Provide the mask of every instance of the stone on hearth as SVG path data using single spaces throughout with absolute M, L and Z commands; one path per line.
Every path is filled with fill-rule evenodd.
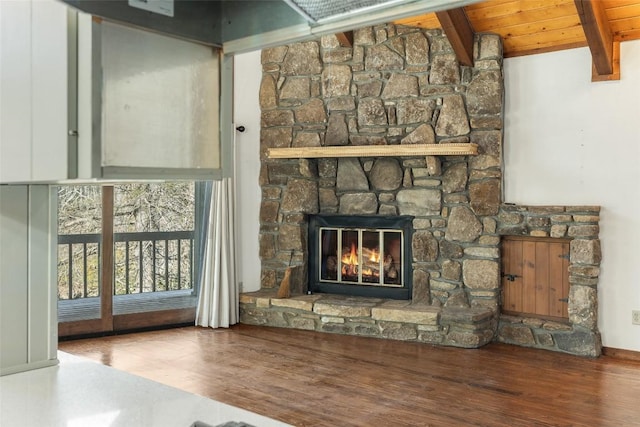
M 592 357 L 598 357 L 601 353 L 602 345 L 600 335 L 597 333 L 589 331 L 574 331 L 569 334 L 563 334 L 559 333 L 554 335 L 557 345 L 560 350 L 574 354 Z
M 416 97 L 419 95 L 418 80 L 416 76 L 405 74 L 393 73 L 389 79 L 382 93 L 382 98 L 385 99 L 393 98 Z
M 445 137 L 465 135 L 470 132 L 469 122 L 466 111 L 463 98 L 459 95 L 452 95 L 443 97 L 443 104 L 438 119 L 435 130 L 437 135 Z
M 301 176 L 309 178 L 313 178 L 317 177 L 318 173 L 317 168 L 317 164 L 315 160 L 307 159 L 299 159 L 299 172 Z
M 333 64 L 329 65 L 326 65 L 322 73 L 322 93 L 325 98 L 345 96 L 350 94 L 351 80 L 352 76 L 351 67 L 347 65 L 340 65 Z
M 501 224 L 511 225 L 515 225 L 520 224 L 523 220 L 523 216 L 520 214 L 515 212 L 501 211 L 498 216 L 498 220 L 499 220 Z
M 352 145 L 362 146 L 365 145 L 386 145 L 387 142 L 385 136 L 367 135 L 350 135 L 350 141 Z
M 415 32 L 405 36 L 405 42 L 406 60 L 408 64 L 415 65 L 427 64 L 429 61 L 429 46 L 427 38 L 420 32 Z
M 430 296 L 429 279 L 430 277 L 429 272 L 421 269 L 415 268 L 413 271 L 412 296 L 412 304 L 418 304 L 422 303 L 426 304 L 430 304 L 431 300 Z
M 335 178 L 337 173 L 337 158 L 322 158 L 318 160 L 318 166 L 319 176 L 323 178 Z
M 318 133 L 314 132 L 298 132 L 295 137 L 292 144 L 293 147 L 320 147 L 320 137 Z
M 289 324 L 292 328 L 304 330 L 308 330 L 313 331 L 316 327 L 315 320 L 310 318 L 293 317 L 289 319 Z
M 386 322 L 391 322 L 408 323 L 426 325 L 436 325 L 437 323 L 439 313 L 439 309 L 426 305 L 418 308 L 414 305 L 409 305 L 402 307 L 391 305 L 383 304 L 379 306 L 371 309 L 371 317 L 375 320 Z
M 467 164 L 463 162 L 455 163 L 449 166 L 444 172 L 442 178 L 443 191 L 446 193 L 452 193 L 464 191 L 467 183 Z
M 402 69 L 404 62 L 402 56 L 395 52 L 385 45 L 377 45 L 371 47 L 366 50 L 365 63 L 365 68 L 367 71 L 374 70 L 378 71 Z
M 337 192 L 350 191 L 369 190 L 369 183 L 361 164 L 357 158 L 339 158 L 338 161 L 336 186 Z
M 599 225 L 572 225 L 568 227 L 568 237 L 597 237 L 599 233 Z
M 261 61 L 263 64 L 272 63 L 277 63 L 282 62 L 288 50 L 288 46 L 280 46 L 276 47 L 263 49 L 261 53 Z
M 463 257 L 463 250 L 462 246 L 447 240 L 441 240 L 440 243 L 440 251 L 441 255 L 445 258 L 452 258 L 457 259 Z M 446 233 L 444 238 L 446 239 Z
M 461 263 L 447 259 L 442 264 L 442 278 L 449 280 L 459 280 L 461 275 Z
M 308 77 L 304 77 L 300 78 L 289 77 L 285 81 L 281 88 L 280 93 L 280 100 L 299 99 L 308 99 L 310 96 L 310 81 Z
M 346 96 L 342 97 L 332 98 L 327 101 L 327 111 L 350 111 L 355 110 L 355 101 L 353 96 Z
M 498 214 L 501 199 L 500 182 L 499 180 L 488 180 L 484 181 L 476 182 L 471 183 L 469 187 L 470 205 L 474 212 L 478 215 L 494 215 Z
M 467 107 L 469 114 L 499 114 L 502 109 L 502 78 L 501 73 L 498 69 L 497 71 L 484 71 L 477 74 L 471 82 L 466 91 Z
M 456 206 L 452 208 L 449 216 L 447 229 L 445 235 L 445 239 L 450 241 L 469 242 L 475 241 L 482 234 L 482 225 L 473 212 L 468 208 L 464 206 Z
M 497 261 L 485 260 L 467 259 L 463 261 L 463 281 L 466 286 L 473 289 L 480 289 L 487 290 L 496 289 L 500 286 L 499 269 L 499 265 Z
M 531 346 L 535 344 L 535 339 L 533 334 L 530 328 L 525 326 L 517 326 L 509 324 L 505 324 L 500 328 L 499 335 L 500 340 L 504 342 L 511 343 L 515 343 L 521 345 Z
M 373 33 L 373 27 L 365 27 L 354 30 L 354 44 L 361 45 L 371 45 L 375 43 L 375 37 Z
M 435 107 L 435 101 L 432 99 L 420 99 L 410 98 L 397 101 L 397 123 L 400 125 L 418 123 L 430 122 L 433 114 L 433 110 Z
M 400 340 L 413 340 L 417 338 L 417 332 L 415 326 L 407 324 L 403 324 L 392 322 L 380 322 L 380 326 L 382 327 L 382 337 L 389 339 Z
M 595 278 L 599 276 L 600 272 L 600 268 L 595 266 L 575 265 L 571 264 L 568 268 L 570 275 L 580 276 L 584 277 Z
M 275 199 L 279 199 L 282 192 L 281 188 L 277 187 L 269 187 L 263 186 L 262 189 L 262 198 L 265 200 Z
M 482 219 L 485 234 L 486 233 L 492 234 L 496 232 L 497 224 L 496 219 L 486 217 Z
M 357 84 L 357 93 L 360 98 L 376 97 L 380 95 L 382 88 L 382 82 L 378 80 L 372 80 L 374 81 L 365 82 Z
M 279 207 L 279 203 L 276 201 L 262 201 L 261 205 L 259 218 L 261 223 L 270 222 L 275 222 L 277 219 Z
M 501 165 L 500 161 L 500 157 L 486 154 L 479 154 L 479 155 L 472 157 L 469 162 L 470 169 L 475 170 L 483 170 L 491 168 L 499 168 Z
M 350 318 L 359 317 L 371 317 L 371 310 L 375 305 L 375 303 L 365 301 L 351 300 L 335 301 L 324 299 L 316 301 L 313 307 L 313 312 L 323 316 L 334 316 Z
M 259 236 L 259 255 L 261 259 L 272 259 L 275 255 L 275 240 L 274 235 L 270 234 L 262 234 L 262 232 Z
M 492 258 L 496 259 L 500 257 L 499 248 L 495 247 L 475 247 L 471 246 L 464 249 L 464 254 L 470 256 L 475 257 L 488 258 Z
M 278 242 L 278 250 L 304 250 L 306 247 L 306 239 L 304 233 L 303 227 L 297 225 L 287 224 L 283 224 L 279 227 Z
M 333 208 L 338 207 L 338 200 L 336 194 L 334 190 L 330 188 L 319 188 L 319 199 L 320 209 Z
M 440 176 L 442 173 L 442 164 L 441 159 L 437 156 L 426 156 L 426 161 L 428 174 L 431 176 Z
M 447 300 L 444 305 L 444 307 L 451 307 L 468 308 L 470 307 L 467 294 L 464 290 L 459 290 L 450 294 L 449 298 Z
M 310 100 L 295 110 L 295 118 L 297 122 L 302 123 L 324 123 L 327 119 L 324 104 L 320 99 L 315 98 Z
M 269 109 L 277 107 L 276 82 L 272 75 L 265 74 L 262 79 L 259 92 L 259 101 L 261 109 Z
M 569 291 L 569 299 L 568 312 L 570 322 L 575 325 L 579 325 L 591 330 L 595 329 L 597 325 L 597 290 L 593 287 L 587 286 L 571 285 Z
M 435 135 L 432 126 L 429 124 L 422 124 L 407 136 L 401 140 L 401 144 L 431 144 L 435 143 Z
M 303 179 L 290 179 L 285 190 L 281 207 L 282 212 L 296 212 L 309 213 L 313 214 L 318 212 L 318 184 L 312 181 Z
M 448 54 L 444 55 L 434 55 L 429 76 L 429 83 L 432 85 L 437 85 L 458 84 L 460 81 L 460 70 L 457 59 L 455 54 Z
M 274 270 L 268 269 L 263 268 L 261 274 L 261 278 L 260 285 L 261 283 L 261 288 L 266 289 L 271 289 L 275 288 L 276 284 L 277 278 L 276 272 Z
M 441 207 L 441 193 L 439 190 L 431 189 L 404 189 L 399 191 L 396 198 L 397 200 L 399 210 L 401 215 L 406 215 L 425 216 L 439 214 Z
M 431 232 L 427 231 L 417 231 L 413 234 L 412 245 L 413 262 L 431 262 L 436 260 L 438 256 L 438 242 Z
M 399 164 L 397 159 L 391 158 L 380 158 L 375 161 L 369 175 L 369 179 L 374 190 L 390 191 L 398 189 L 402 185 L 403 171 Z
M 379 215 L 388 216 L 393 216 L 397 215 L 397 207 L 393 205 L 386 204 L 382 204 L 379 206 L 378 213 Z
M 492 130 L 490 131 L 472 131 L 470 137 L 470 142 L 478 145 L 478 150 L 479 154 L 487 154 L 498 157 L 502 154 L 502 132 L 498 130 Z
M 502 59 L 502 43 L 499 35 L 495 34 L 483 34 L 480 39 L 480 51 L 478 57 L 480 60 L 497 58 L 498 59 Z
M 336 146 L 347 145 L 349 141 L 349 133 L 347 123 L 345 119 L 345 115 L 340 113 L 330 113 L 326 134 L 325 137 L 325 146 Z
M 294 123 L 294 118 L 292 110 L 267 110 L 262 112 L 261 119 L 261 126 L 264 127 L 287 126 L 292 126 Z
M 502 129 L 503 125 L 500 115 L 494 115 L 492 116 L 475 116 L 471 117 L 470 122 L 472 129 Z
M 358 215 L 375 214 L 378 210 L 378 203 L 376 195 L 372 193 L 353 193 L 351 194 L 345 194 L 340 197 L 339 213 L 345 215 Z
M 349 61 L 353 58 L 354 50 L 350 48 L 343 48 L 338 48 L 327 50 L 323 50 L 322 55 L 322 59 L 325 64 L 336 63 L 341 63 Z
M 598 265 L 601 260 L 601 249 L 600 240 L 596 239 L 592 240 L 575 239 L 570 242 L 570 262 L 573 264 L 589 264 Z
M 290 126 L 285 128 L 276 128 L 262 129 L 260 132 L 260 148 L 264 150 L 268 148 L 272 148 L 289 147 L 291 144 L 291 139 L 292 135 Z
M 317 42 L 313 41 L 309 42 L 303 42 L 290 45 L 283 61 L 281 70 L 284 75 L 293 75 L 300 76 L 305 75 L 320 74 L 323 69 L 319 53 L 319 47 Z
M 358 119 L 358 124 L 361 126 L 376 125 L 387 125 L 387 116 L 385 107 L 381 99 L 377 98 L 368 98 L 366 99 L 361 99 L 358 105 L 357 111 Z

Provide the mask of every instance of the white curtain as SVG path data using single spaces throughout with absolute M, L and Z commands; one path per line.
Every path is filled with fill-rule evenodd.
M 196 315 L 196 325 L 213 328 L 228 327 L 238 322 L 239 315 L 238 290 L 236 285 L 235 268 L 234 201 L 233 184 L 231 178 L 226 178 L 219 181 L 213 181 L 205 244 L 199 297 Z

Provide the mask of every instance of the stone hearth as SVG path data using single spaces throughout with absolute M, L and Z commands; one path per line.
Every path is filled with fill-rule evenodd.
M 496 325 L 496 317 L 493 311 L 483 308 L 440 307 L 421 304 L 412 304 L 408 301 L 389 300 L 361 297 L 350 297 L 327 294 L 303 295 L 283 299 L 277 298 L 275 290 L 264 290 L 254 293 L 241 295 L 242 319 L 244 323 L 282 327 L 410 341 L 447 345 L 468 348 L 475 348 L 492 341 Z
M 534 225 L 548 222 L 519 214 L 525 225 L 509 224 L 508 209 L 501 205 L 503 100 L 502 51 L 499 36 L 488 34 L 476 35 L 473 67 L 459 66 L 450 44 L 442 31 L 387 25 L 356 29 L 352 49 L 340 46 L 335 35 L 262 51 L 263 77 L 259 94 L 262 112 L 260 185 L 262 189 L 260 223 L 261 291 L 240 296 L 241 321 L 245 323 L 298 328 L 478 348 L 498 337 L 503 341 L 594 356 L 601 352 L 596 326 L 571 320 L 566 324 L 544 321 L 529 331 L 533 340 L 519 341 L 508 334 L 510 326 L 500 320 L 500 235 L 542 232 Z M 305 295 L 308 263 L 308 214 L 413 216 L 412 261 L 412 301 L 393 301 L 323 294 Z M 321 158 L 317 159 L 267 159 L 267 148 L 360 145 L 418 144 L 477 143 L 478 156 Z M 296 270 L 295 296 L 288 299 L 276 298 L 277 289 L 288 267 Z M 566 232 L 574 218 L 550 218 L 548 237 L 562 229 L 551 225 L 551 220 Z M 582 345 L 562 346 L 549 330 L 575 337 Z M 595 314 L 596 301 L 584 302 L 586 309 Z M 597 240 L 597 229 L 588 238 L 592 247 Z

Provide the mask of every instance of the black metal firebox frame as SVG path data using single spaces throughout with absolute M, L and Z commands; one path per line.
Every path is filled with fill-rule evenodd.
M 327 293 L 406 300 L 412 299 L 412 261 L 411 246 L 413 230 L 412 223 L 414 216 L 377 216 L 355 215 L 310 215 L 308 219 L 309 228 L 308 251 L 308 263 L 309 293 Z M 402 273 L 404 277 L 403 287 L 368 286 L 348 284 L 323 282 L 319 280 L 321 266 L 318 252 L 320 231 L 320 227 L 336 227 L 368 229 L 366 228 L 378 229 L 401 230 L 404 236 L 403 243 L 403 254 Z

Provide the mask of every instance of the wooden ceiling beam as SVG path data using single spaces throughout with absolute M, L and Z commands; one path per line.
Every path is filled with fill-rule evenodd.
M 614 66 L 614 50 L 613 35 L 605 11 L 602 1 L 582 0 L 574 0 L 587 42 L 591 52 L 593 65 L 598 76 L 608 76 L 615 73 Z
M 475 32 L 463 8 L 457 8 L 444 11 L 436 12 L 436 16 L 443 30 L 452 46 L 457 58 L 461 65 L 473 66 L 473 49 Z
M 352 30 L 347 32 L 343 32 L 335 34 L 338 40 L 339 44 L 343 47 L 353 47 L 354 34 Z

